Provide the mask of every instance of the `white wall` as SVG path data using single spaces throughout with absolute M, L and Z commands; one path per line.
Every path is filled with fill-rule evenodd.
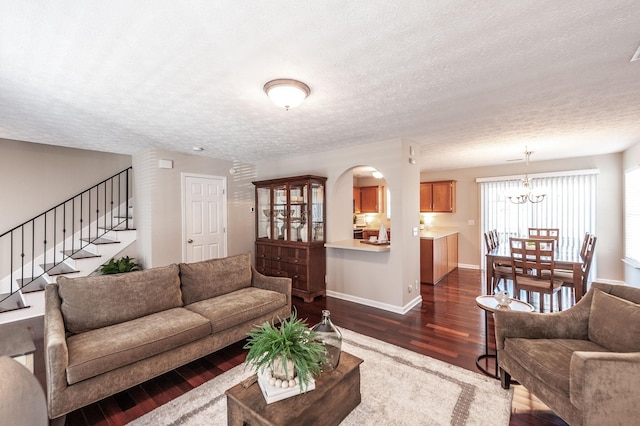
M 623 240 L 622 219 L 623 215 L 622 204 L 622 153 L 608 155 L 581 157 L 552 161 L 530 162 L 529 173 L 535 173 L 587 169 L 599 169 L 597 195 L 597 228 L 594 232 L 598 235 L 596 250 L 596 262 L 597 280 L 624 281 L 622 258 Z M 442 213 L 434 215 L 434 226 L 454 226 L 460 230 L 459 239 L 459 264 L 474 268 L 485 267 L 481 254 L 481 244 L 484 244 L 480 226 L 480 210 L 479 185 L 475 182 L 476 178 L 514 175 L 523 174 L 523 163 L 510 163 L 502 166 L 497 166 L 448 170 L 421 173 L 421 181 L 457 180 L 457 206 L 456 213 Z M 476 224 L 468 225 L 468 220 L 473 220 Z M 431 161 L 427 158 L 422 161 Z
M 313 174 L 327 177 L 327 227 L 326 238 L 328 242 L 353 239 L 352 201 L 353 193 L 353 176 L 351 171 L 353 167 L 365 165 L 374 167 L 383 174 L 391 192 L 392 214 L 391 220 L 392 236 L 391 251 L 374 253 L 327 248 L 327 289 L 332 295 L 398 312 L 402 312 L 414 304 L 421 302 L 417 290 L 408 291 L 408 286 L 419 280 L 419 238 L 411 235 L 412 227 L 418 227 L 419 196 L 419 167 L 408 163 L 409 142 L 396 139 L 292 158 L 260 162 L 255 165 L 259 180 L 280 177 Z
M 131 166 L 131 156 L 10 140 L 0 138 L 0 192 L 3 202 L 3 207 L 0 211 L 0 234 L 38 215 L 60 203 L 91 187 L 101 181 Z
M 136 208 L 136 225 L 138 233 L 138 260 L 146 268 L 182 262 L 182 198 L 181 177 L 182 173 L 190 173 L 223 177 L 227 179 L 227 241 L 227 255 L 233 255 L 249 251 L 253 252 L 254 242 L 254 214 L 249 211 L 254 205 L 254 188 L 251 182 L 255 179 L 255 172 L 252 166 L 208 157 L 160 150 L 150 150 L 134 155 L 133 161 L 135 178 Z M 173 169 L 159 169 L 158 164 L 159 159 L 173 160 Z M 238 173 L 229 173 L 233 166 Z

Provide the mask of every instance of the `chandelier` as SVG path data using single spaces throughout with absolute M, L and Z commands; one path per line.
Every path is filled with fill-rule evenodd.
M 538 203 L 544 200 L 547 194 L 543 189 L 534 190 L 531 186 L 528 175 L 528 169 L 530 156 L 533 152 L 528 150 L 525 146 L 525 175 L 522 187 L 513 191 L 507 196 L 510 201 L 515 204 L 523 204 L 528 201 L 532 203 Z

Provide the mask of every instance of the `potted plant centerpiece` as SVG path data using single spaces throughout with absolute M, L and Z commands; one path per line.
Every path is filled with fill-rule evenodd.
M 295 310 L 289 318 L 280 321 L 279 327 L 270 322 L 266 322 L 250 331 L 244 348 L 249 350 L 244 364 L 251 366 L 260 378 L 261 373 L 268 372 L 270 385 L 280 388 L 288 388 L 293 387 L 297 384 L 301 393 L 306 391 L 313 377 L 321 372 L 321 366 L 326 360 L 326 353 L 324 345 L 316 340 L 317 336 L 306 324 L 303 320 L 297 318 Z

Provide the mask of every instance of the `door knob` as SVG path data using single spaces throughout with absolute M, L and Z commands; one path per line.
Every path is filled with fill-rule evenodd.
M 188 241 L 186 241 L 190 244 L 194 242 L 193 241 L 192 239 L 188 239 Z

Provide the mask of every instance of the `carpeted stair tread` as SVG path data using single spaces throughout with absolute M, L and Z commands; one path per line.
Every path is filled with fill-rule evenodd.
M 70 250 L 66 250 L 62 253 L 70 257 L 75 260 L 81 259 L 90 258 L 100 257 L 100 255 L 91 252 L 87 250 L 82 249 L 76 251 Z
M 52 263 L 40 265 L 47 273 L 47 274 L 51 276 L 67 274 L 74 273 L 79 271 L 64 263 L 60 263 L 56 265 Z
M 42 275 L 34 279 L 31 276 L 30 278 L 18 279 L 16 280 L 20 287 L 23 293 L 28 293 L 40 291 L 43 291 L 48 283 L 46 279 Z

